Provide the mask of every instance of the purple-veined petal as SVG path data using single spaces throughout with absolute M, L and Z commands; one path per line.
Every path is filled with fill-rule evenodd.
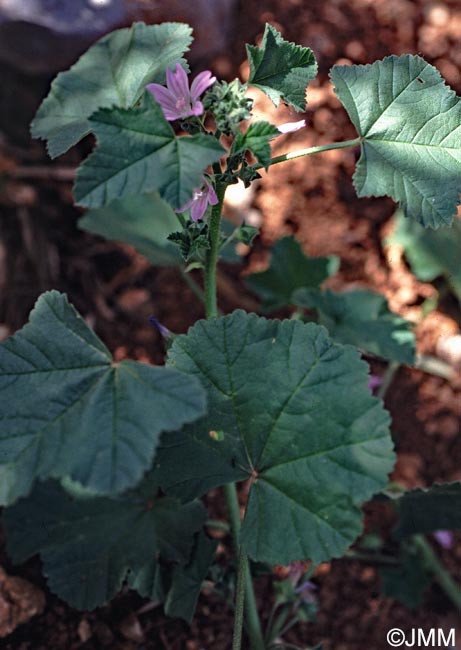
M 190 110 L 187 114 L 187 116 L 193 115 L 198 116 L 203 114 L 204 110 L 203 104 L 199 101 L 195 101 L 192 106 Z
M 212 184 L 206 179 L 205 180 L 205 184 L 207 188 L 207 200 L 209 204 L 213 206 L 217 204 L 218 202 L 218 198 L 216 194 L 215 190 Z
M 278 131 L 283 134 L 295 132 L 305 127 L 306 126 L 306 122 L 304 119 L 296 122 L 288 122 L 277 126 Z
M 196 101 L 205 90 L 215 83 L 216 77 L 212 76 L 211 72 L 207 70 L 202 72 L 198 74 L 191 84 L 190 93 L 191 98 L 193 103 L 197 102 Z
M 194 202 L 194 197 L 188 201 L 181 207 L 175 210 L 176 213 L 182 213 L 189 209 L 193 204 Z
M 176 99 L 188 99 L 189 95 L 189 87 L 187 74 L 181 65 L 177 62 L 175 73 L 168 68 L 166 72 L 167 87 L 172 92 Z
M 190 213 L 191 218 L 194 222 L 198 221 L 202 219 L 206 211 L 208 205 L 207 196 L 206 192 L 201 192 L 199 196 L 195 200 L 191 208 Z

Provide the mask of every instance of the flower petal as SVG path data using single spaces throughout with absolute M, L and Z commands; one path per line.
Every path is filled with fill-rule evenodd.
M 191 219 L 196 222 L 196 221 L 201 220 L 205 213 L 207 208 L 208 203 L 207 199 L 207 195 L 204 191 L 197 199 L 195 199 L 191 208 L 190 213 Z
M 296 122 L 288 122 L 277 126 L 278 131 L 283 134 L 294 132 L 298 131 L 306 126 L 306 122 L 304 119 Z
M 216 82 L 216 77 L 212 76 L 212 72 L 207 70 L 198 74 L 191 84 L 190 94 L 193 104 L 205 90 Z
M 187 74 L 181 65 L 177 63 L 175 72 L 173 72 L 168 68 L 166 72 L 167 87 L 172 93 L 176 100 L 183 99 L 189 101 L 190 94 Z
M 159 103 L 162 108 L 166 108 L 170 110 L 175 110 L 176 106 L 174 98 L 169 90 L 159 84 L 147 84 L 146 88 L 153 96 L 155 100 Z
M 206 195 L 207 193 L 207 200 L 209 204 L 213 206 L 217 204 L 218 202 L 218 198 L 216 194 L 215 190 L 212 184 L 206 179 L 205 180 L 204 178 L 207 189 Z

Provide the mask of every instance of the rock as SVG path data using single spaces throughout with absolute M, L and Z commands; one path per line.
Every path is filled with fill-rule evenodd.
M 30 618 L 43 612 L 45 605 L 45 598 L 43 592 L 38 588 L 24 579 L 16 576 L 8 576 L 4 570 L 0 567 L 0 638 L 5 637 L 11 633 L 21 624 L 27 622 Z
M 53 74 L 70 66 L 97 38 L 121 25 L 127 18 L 127 12 L 123 0 L 20 0 L 0 0 L 0 60 L 28 74 Z

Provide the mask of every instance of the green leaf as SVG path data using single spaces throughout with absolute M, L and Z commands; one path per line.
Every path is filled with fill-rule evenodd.
M 86 52 L 68 71 L 60 73 L 52 83 L 50 92 L 41 105 L 31 125 L 32 137 L 48 140 L 48 153 L 53 158 L 63 153 L 92 130 L 88 117 L 100 108 L 114 106 L 129 108 L 137 102 L 149 82 L 164 83 L 166 68 L 174 66 L 188 49 L 192 41 L 191 28 L 184 23 L 166 23 L 146 26 L 142 23 L 135 23 L 129 28 L 121 29 L 103 37 Z
M 317 64 L 313 53 L 310 48 L 297 45 L 283 39 L 281 35 L 273 26 L 266 24 L 262 41 L 260 47 L 246 45 L 247 53 L 250 66 L 250 73 L 248 84 L 259 88 L 271 99 L 275 106 L 279 106 L 280 98 L 299 112 L 303 112 L 306 108 L 305 93 L 307 86 L 317 75 Z
M 428 232 L 417 223 L 405 219 L 399 210 L 396 216 L 394 233 L 387 239 L 387 243 L 401 245 L 410 264 L 412 271 L 418 279 L 427 282 L 431 282 L 439 277 L 443 277 L 457 297 L 461 300 L 461 266 L 460 262 L 461 240 L 461 220 L 458 218 L 454 220 L 453 225 L 449 228 L 441 228 L 436 232 Z
M 145 94 L 143 106 L 135 109 L 102 109 L 92 116 L 90 121 L 98 142 L 97 148 L 84 162 L 78 171 L 74 190 L 77 204 L 93 208 L 99 208 L 116 199 L 158 190 L 160 196 L 174 208 L 181 208 L 191 197 L 194 189 L 200 186 L 203 173 L 207 166 L 217 161 L 225 151 L 214 137 L 204 134 L 176 137 L 172 127 L 164 117 L 160 107 L 149 94 Z
M 257 561 L 286 564 L 293 560 L 309 558 L 315 563 L 342 555 L 361 530 L 361 504 L 385 485 L 394 460 L 389 432 L 389 418 L 380 401 L 372 397 L 367 387 L 368 368 L 355 349 L 332 343 L 323 327 L 294 321 L 267 320 L 239 310 L 228 316 L 196 323 L 185 336 L 178 336 L 169 351 L 169 365 L 200 379 L 208 392 L 209 414 L 181 432 L 163 435 L 155 465 L 159 482 L 168 493 L 186 499 L 202 494 L 212 487 L 233 481 L 253 479 L 241 536 L 244 552 Z
M 202 530 L 197 536 L 196 542 L 190 560 L 186 566 L 178 565 L 174 568 L 172 576 L 172 583 L 165 602 L 165 613 L 169 616 L 182 618 L 190 623 L 194 614 L 197 600 L 204 580 L 207 574 L 218 544 L 217 541 L 209 539 Z
M 399 518 L 398 525 L 394 533 L 397 538 L 401 538 L 411 535 L 422 533 L 428 533 L 445 529 L 461 529 L 461 483 L 449 483 L 447 484 L 434 484 L 428 489 L 417 489 L 408 491 L 396 501 Z
M 382 580 L 382 590 L 385 596 L 393 598 L 408 607 L 413 608 L 417 607 L 422 604 L 424 598 L 424 594 L 431 582 L 431 578 L 424 564 L 424 562 L 417 550 L 410 545 L 404 545 L 400 551 L 400 566 L 381 568 L 379 572 Z
M 346 109 L 361 138 L 361 155 L 354 177 L 354 183 L 358 196 L 389 196 L 399 202 L 406 216 L 433 228 L 452 223 L 461 190 L 461 139 L 460 135 L 461 105 L 458 97 L 445 84 L 438 70 L 418 56 L 405 54 L 401 56 L 391 56 L 370 65 L 334 66 L 330 74 L 336 93 Z
M 258 121 L 250 125 L 245 133 L 238 132 L 235 138 L 232 146 L 231 155 L 236 155 L 244 153 L 248 150 L 252 152 L 258 161 L 266 168 L 270 165 L 271 155 L 270 141 L 276 136 L 281 134 L 276 127 L 265 121 Z
M 42 294 L 31 313 L 29 323 L 0 346 L 0 399 L 2 406 L 0 417 L 0 503 L 8 504 L 29 492 L 36 478 L 67 476 L 100 494 L 117 493 L 135 485 L 152 463 L 160 432 L 173 429 L 202 415 L 205 409 L 205 394 L 198 381 L 171 369 L 130 361 L 115 363 L 106 347 L 90 329 L 62 294 L 54 291 Z
M 340 294 L 327 290 L 320 292 L 316 290 L 300 289 L 293 294 L 293 301 L 300 306 L 318 310 L 319 314 L 319 323 L 326 327 L 333 339 L 341 343 L 354 345 L 367 352 L 398 363 L 413 365 L 415 358 L 415 351 L 416 341 L 409 322 L 389 310 L 385 297 L 377 293 L 366 290 L 348 291 Z
M 266 311 L 293 304 L 292 295 L 295 290 L 302 287 L 318 288 L 324 280 L 337 271 L 339 264 L 339 259 L 335 256 L 313 258 L 306 256 L 298 242 L 292 237 L 285 237 L 275 243 L 271 253 L 270 267 L 265 272 L 253 274 L 246 278 L 246 285 L 259 296 L 263 302 L 262 309 Z
M 79 228 L 112 240 L 125 242 L 133 246 L 153 264 L 159 266 L 172 266 L 181 265 L 182 259 L 176 246 L 169 242 L 167 238 L 178 226 L 178 220 L 170 206 L 159 197 L 157 193 L 149 195 L 140 195 L 126 198 L 120 201 L 114 201 L 104 208 L 88 210 L 82 219 L 78 222 Z
M 135 572 L 148 562 L 158 567 L 158 558 L 185 564 L 188 560 L 194 541 L 194 535 L 204 524 L 206 512 L 199 502 L 182 505 L 172 498 L 157 498 L 157 488 L 147 479 L 135 491 L 124 494 L 116 499 L 102 498 L 79 500 L 69 495 L 55 483 L 38 484 L 31 495 L 5 511 L 4 518 L 7 536 L 7 550 L 15 563 L 22 562 L 37 553 L 41 555 L 50 590 L 77 609 L 92 609 L 107 602 L 120 590 L 129 571 Z

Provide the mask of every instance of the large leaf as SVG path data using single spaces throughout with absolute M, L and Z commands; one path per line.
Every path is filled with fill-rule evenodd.
M 201 379 L 208 392 L 209 414 L 181 432 L 164 435 L 155 461 L 160 483 L 170 493 L 186 499 L 203 493 L 213 486 L 250 478 L 252 482 L 241 538 L 244 551 L 256 560 L 284 564 L 297 559 L 309 558 L 316 562 L 342 555 L 361 530 L 361 504 L 385 484 L 394 459 L 389 431 L 389 418 L 380 401 L 372 397 L 367 387 L 367 366 L 352 347 L 333 344 L 322 326 L 294 321 L 268 320 L 237 310 L 231 315 L 209 321 L 200 321 L 184 336 L 177 337 L 169 353 L 169 365 Z
M 461 529 L 461 483 L 450 483 L 448 484 L 435 484 L 428 489 L 415 489 L 407 492 L 397 500 L 399 519 L 395 534 L 399 538 L 421 533 L 428 533 L 443 529 Z
M 412 608 L 419 606 L 423 601 L 425 592 L 431 582 L 431 576 L 428 572 L 423 559 L 417 549 L 410 544 L 401 545 L 399 556 L 399 565 L 395 567 L 382 567 L 379 572 L 382 582 L 382 590 L 385 596 L 392 598 L 402 603 L 406 606 Z
M 333 339 L 341 343 L 354 345 L 365 351 L 392 361 L 410 365 L 414 363 L 415 353 L 415 336 L 410 327 L 410 323 L 389 310 L 385 297 L 372 291 L 364 290 L 350 291 L 338 294 L 329 290 L 321 291 L 305 289 L 299 289 L 294 294 L 293 299 L 296 304 L 305 307 L 318 310 L 319 316 L 319 323 L 326 327 Z
M 345 107 L 361 138 L 361 155 L 354 177 L 354 183 L 358 196 L 389 196 L 400 203 L 407 217 L 414 219 L 426 227 L 436 227 L 452 224 L 461 189 L 461 105 L 458 97 L 445 84 L 439 72 L 420 57 L 412 55 L 387 57 L 370 65 L 334 66 L 330 75 L 338 96 Z
M 306 105 L 305 94 L 307 85 L 314 79 L 317 73 L 317 64 L 313 53 L 310 48 L 297 45 L 283 39 L 281 35 L 273 26 L 266 24 L 262 41 L 260 47 L 246 45 L 250 67 L 249 84 L 261 89 L 277 107 L 281 99 L 299 112 L 305 111 Z
M 173 370 L 130 361 L 115 363 L 105 346 L 89 328 L 62 294 L 52 291 L 42 295 L 31 313 L 29 323 L 0 346 L 0 398 L 2 405 L 0 416 L 0 503 L 12 503 L 17 497 L 27 494 L 36 478 L 69 476 L 83 485 L 101 494 L 120 492 L 136 484 L 152 462 L 160 432 L 173 429 L 202 415 L 205 409 L 205 394 L 198 381 Z
M 295 290 L 302 287 L 318 288 L 324 280 L 337 271 L 339 260 L 334 256 L 313 258 L 305 255 L 297 241 L 292 237 L 286 237 L 276 242 L 272 250 L 270 265 L 266 271 L 250 275 L 246 279 L 246 283 L 249 288 L 261 297 L 263 301 L 262 309 L 266 311 L 279 307 L 293 304 L 292 295 Z
M 160 198 L 156 192 L 152 194 L 126 198 L 121 201 L 114 201 L 104 208 L 88 210 L 85 215 L 79 222 L 79 227 L 83 229 L 111 240 L 120 241 L 130 244 L 154 264 L 160 266 L 173 266 L 182 264 L 182 259 L 178 247 L 168 241 L 167 237 L 178 228 L 178 220 L 171 207 Z
M 63 153 L 91 131 L 90 115 L 100 108 L 114 106 L 129 108 L 138 100 L 148 82 L 164 83 L 166 67 L 172 67 L 188 49 L 192 39 L 190 26 L 180 23 L 168 23 L 147 26 L 142 23 L 135 23 L 129 28 L 121 29 L 103 37 L 86 52 L 68 71 L 60 73 L 53 82 L 49 94 L 40 107 L 32 124 L 32 136 L 48 140 L 48 151 L 53 158 Z
M 147 562 L 158 567 L 158 557 L 186 565 L 194 543 L 194 535 L 203 525 L 206 514 L 202 504 L 195 502 L 182 506 L 173 498 L 157 498 L 157 487 L 146 479 L 137 490 L 115 498 L 101 498 L 79 500 L 69 495 L 55 483 L 38 484 L 31 495 L 5 511 L 4 521 L 6 528 L 8 553 L 17 564 L 40 552 L 50 589 L 72 606 L 82 609 L 92 609 L 109 601 L 120 589 L 129 572 L 135 572 Z
M 397 244 L 402 246 L 413 272 L 418 279 L 431 282 L 438 277 L 444 277 L 456 296 L 461 300 L 461 220 L 457 217 L 450 228 L 441 228 L 436 232 L 429 232 L 416 223 L 404 218 L 402 212 L 397 212 L 394 231 L 387 241 L 391 244 Z
M 202 185 L 202 174 L 206 167 L 219 159 L 224 150 L 215 138 L 204 134 L 176 137 L 172 127 L 165 119 L 161 107 L 146 93 L 142 107 L 135 109 L 102 109 L 91 117 L 91 124 L 98 141 L 98 146 L 79 169 L 75 186 L 75 198 L 79 205 L 95 208 L 101 207 L 113 200 L 158 190 L 162 198 L 175 208 L 181 208 L 192 196 L 193 190 Z

